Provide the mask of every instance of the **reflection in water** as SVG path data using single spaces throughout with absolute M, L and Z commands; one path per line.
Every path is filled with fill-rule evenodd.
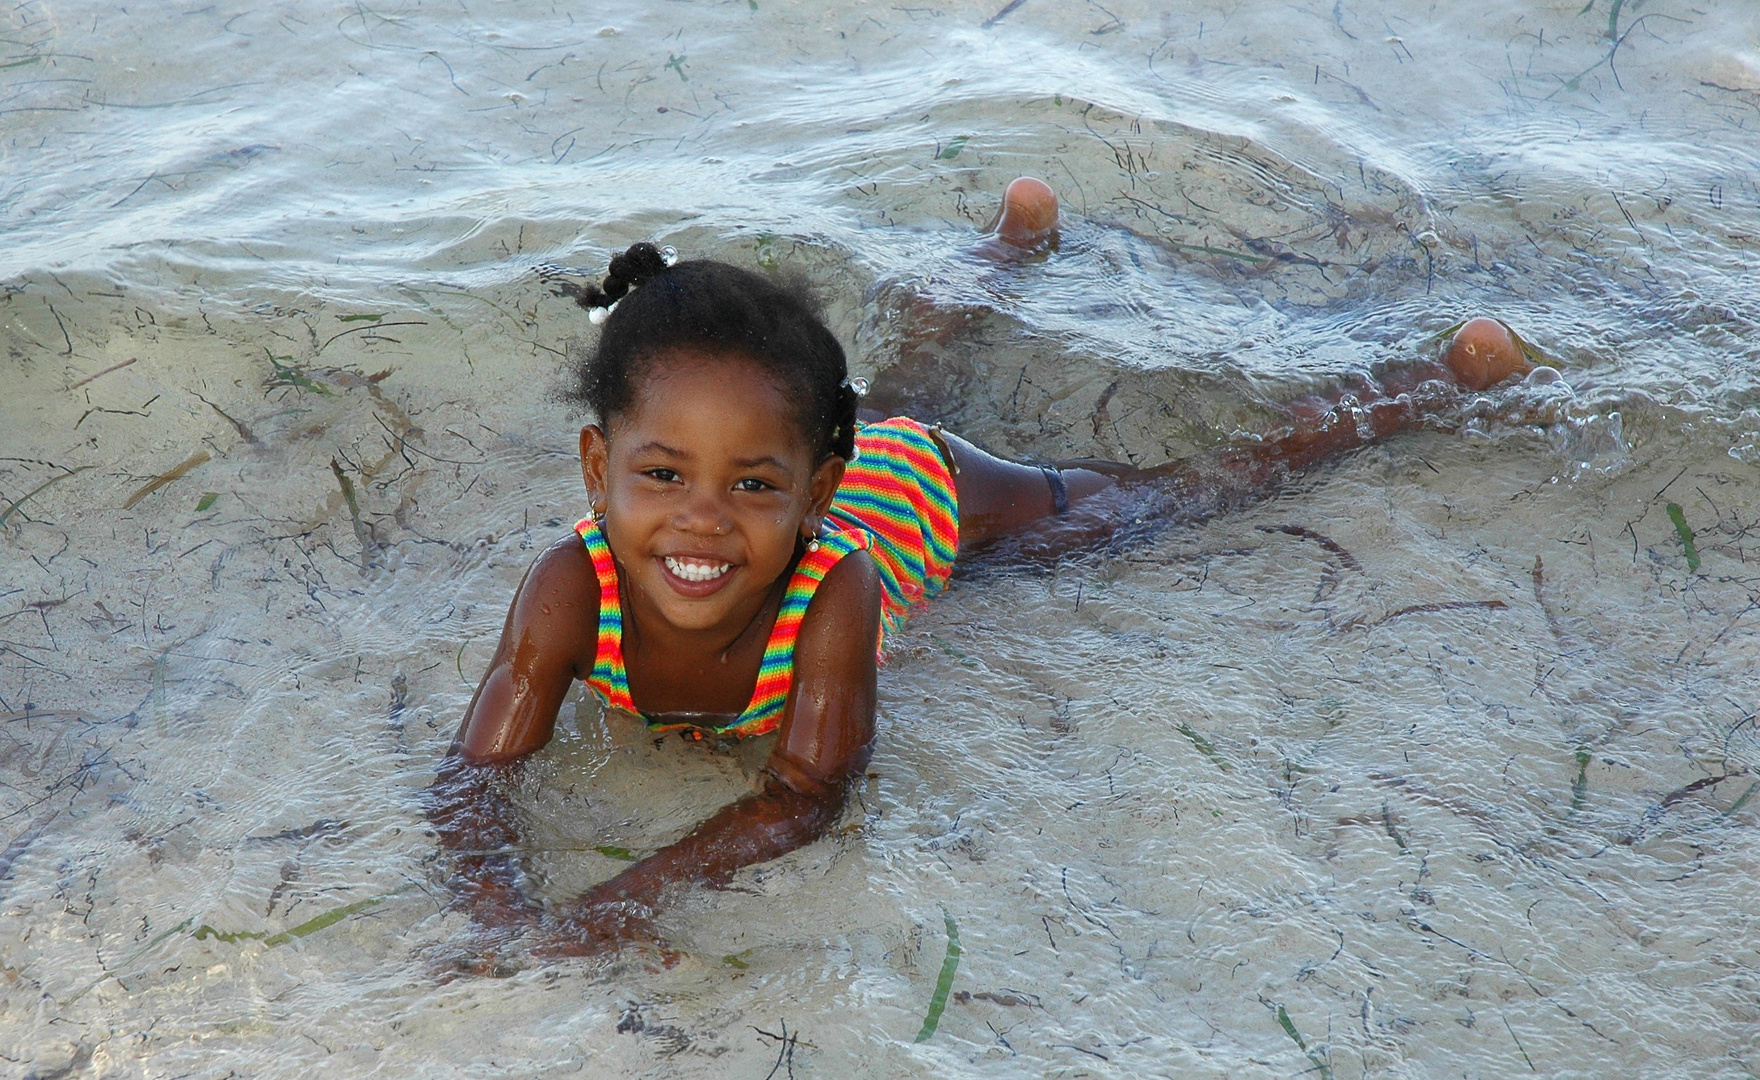
M 1754 585 L 1755 350 L 1754 13 L 1742 5 L 1499 4 L 1414 16 L 1405 5 L 1015 6 L 837 9 L 764 1 L 568 12 L 287 6 L 163 13 L 34 1 L 8 9 L 0 71 L 0 328 L 7 393 L 0 456 L 0 811 L 8 822 L 0 858 L 0 1051 L 35 1075 L 490 1071 L 701 1076 L 862 1068 L 876 1075 L 1229 1075 L 1628 1072 L 1743 1075 L 1753 1070 Z M 1275 500 L 1055 565 L 971 574 L 908 628 L 882 674 L 882 745 L 832 837 L 687 903 L 663 929 L 682 959 L 530 966 L 497 981 L 437 975 L 465 937 L 419 803 L 527 561 L 581 514 L 572 417 L 547 392 L 584 322 L 529 272 L 544 261 L 590 266 L 638 239 L 814 276 L 859 365 L 893 403 L 1014 454 L 1161 462 L 1278 429 L 1279 403 L 1428 350 L 1463 313 L 1498 313 L 1560 368 L 1461 407 L 1461 430 L 1406 437 L 1293 481 Z M 585 700 L 521 786 L 525 871 L 547 897 L 578 893 L 748 789 L 766 747 L 661 744 Z M 1066 201 L 1057 250 L 1000 268 L 962 253 L 1016 174 L 1044 176 Z M 918 1043 L 953 920 L 962 952 L 935 1035 Z

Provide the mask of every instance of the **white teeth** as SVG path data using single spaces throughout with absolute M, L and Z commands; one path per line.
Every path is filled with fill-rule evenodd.
M 715 579 L 724 574 L 731 568 L 729 563 L 717 563 L 691 559 L 681 559 L 669 556 L 662 559 L 668 570 L 684 580 L 695 582 L 703 582 Z

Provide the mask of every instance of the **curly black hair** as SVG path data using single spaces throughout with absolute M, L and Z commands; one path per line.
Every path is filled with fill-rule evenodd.
M 684 349 L 728 354 L 752 362 L 797 402 L 800 424 L 808 445 L 820 454 L 853 459 L 858 391 L 850 382 L 845 352 L 825 324 L 804 282 L 775 280 L 717 260 L 692 260 L 669 265 L 667 255 L 650 243 L 637 243 L 611 261 L 603 286 L 565 286 L 561 291 L 589 310 L 615 306 L 605 318 L 597 345 L 579 369 L 575 396 L 606 423 L 630 408 L 650 364 L 672 351 Z

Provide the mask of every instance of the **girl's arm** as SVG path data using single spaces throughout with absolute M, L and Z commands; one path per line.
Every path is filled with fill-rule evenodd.
M 767 764 L 760 790 L 733 803 L 695 827 L 688 835 L 595 887 L 573 902 L 541 950 L 555 954 L 582 954 L 614 947 L 628 938 L 651 936 L 648 924 L 665 891 L 676 885 L 723 886 L 742 867 L 774 859 L 819 838 L 840 814 L 848 781 L 866 769 L 875 732 L 876 648 L 880 622 L 881 588 L 878 569 L 864 551 L 843 558 L 826 576 L 814 595 L 796 642 L 793 681 L 776 745 Z
M 579 671 L 590 668 L 597 642 L 599 586 L 590 555 L 578 538 L 572 535 L 550 546 L 536 558 L 516 592 L 496 651 L 463 720 L 449 755 L 474 764 L 506 764 L 542 747 L 551 739 L 558 711 Z
M 552 738 L 556 716 L 587 651 L 596 645 L 598 585 L 589 554 L 573 535 L 542 552 L 527 573 L 514 597 L 495 653 L 429 794 L 429 815 L 443 846 L 453 854 L 453 885 L 462 903 L 480 923 L 494 926 L 520 921 L 536 910 L 519 888 L 517 865 L 511 854 L 520 841 L 515 813 L 502 790 L 517 777 L 517 760 L 546 744 Z

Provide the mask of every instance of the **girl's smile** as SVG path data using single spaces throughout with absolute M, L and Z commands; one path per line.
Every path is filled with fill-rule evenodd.
M 588 427 L 582 433 L 583 472 L 594 505 L 604 511 L 603 532 L 616 559 L 635 622 L 648 634 L 710 635 L 724 649 L 761 614 L 794 562 L 799 542 L 814 532 L 843 472 L 840 458 L 817 463 L 801 432 L 798 410 L 775 381 L 741 357 L 689 352 L 653 360 L 631 407 L 615 416 L 606 428 Z
M 731 568 L 731 564 L 709 560 L 685 557 L 663 556 L 662 561 L 666 569 L 674 576 L 685 582 L 698 585 L 719 581 Z

